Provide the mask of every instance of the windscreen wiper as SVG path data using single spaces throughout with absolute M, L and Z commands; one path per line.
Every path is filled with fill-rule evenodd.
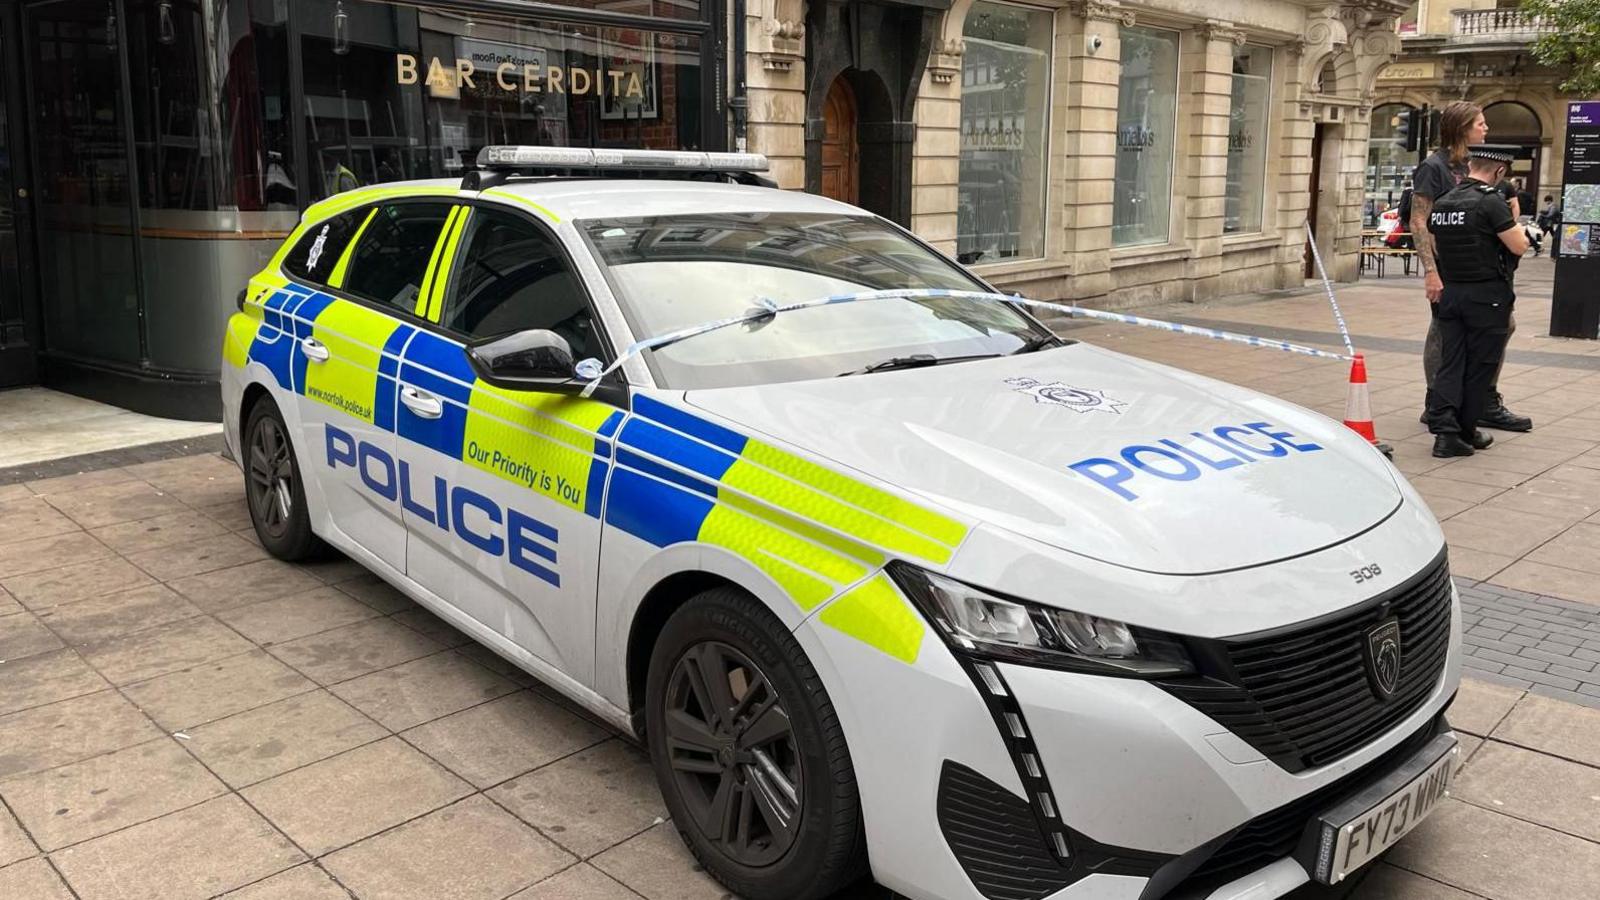
M 923 353 L 885 359 L 860 368 L 840 373 L 839 377 L 901 369 L 917 368 L 978 359 L 996 358 L 1000 354 L 983 354 L 941 357 Z
M 1050 347 L 1066 345 L 1070 342 L 1052 334 L 1037 337 L 1029 340 L 1015 350 L 1006 355 L 1020 355 L 1035 352 Z

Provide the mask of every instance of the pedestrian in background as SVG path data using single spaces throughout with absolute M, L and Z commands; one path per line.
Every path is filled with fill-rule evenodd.
M 1440 149 L 1426 159 L 1414 172 L 1411 225 L 1419 262 L 1423 268 L 1425 294 L 1429 304 L 1437 304 L 1443 291 L 1433 238 L 1428 229 L 1429 217 L 1436 202 L 1452 189 L 1466 175 L 1467 149 L 1470 145 L 1482 144 L 1489 131 L 1480 106 L 1466 101 L 1455 101 L 1444 107 L 1440 115 Z M 1510 431 L 1529 431 L 1533 425 L 1531 418 L 1516 415 L 1505 408 L 1497 387 L 1499 374 L 1497 369 L 1487 388 L 1491 394 L 1483 406 L 1481 425 Z M 1430 317 L 1430 324 L 1424 346 L 1423 363 L 1428 392 L 1432 393 L 1443 350 L 1437 317 Z M 1508 324 L 1508 336 L 1516 329 L 1513 317 Z M 1428 424 L 1425 412 L 1421 421 Z

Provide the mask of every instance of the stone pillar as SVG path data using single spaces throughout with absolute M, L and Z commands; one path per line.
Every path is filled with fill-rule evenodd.
M 1134 22 L 1133 12 L 1110 0 L 1077 0 L 1071 4 L 1062 29 L 1066 51 L 1057 58 L 1066 62 L 1068 86 L 1062 125 L 1056 132 L 1062 148 L 1063 186 L 1061 193 L 1059 246 L 1074 268 L 1068 296 L 1079 299 L 1108 295 L 1112 287 L 1110 257 L 1115 165 L 1118 89 L 1120 73 L 1120 28 Z M 1099 36 L 1100 48 L 1090 51 L 1090 36 Z
M 1304 280 L 1305 225 L 1311 201 L 1312 152 L 1315 127 L 1310 104 L 1302 100 L 1306 91 L 1304 57 L 1307 49 L 1305 42 L 1293 42 L 1285 48 L 1282 87 L 1278 94 L 1280 119 L 1277 146 L 1280 161 L 1275 203 L 1278 225 L 1283 241 L 1276 269 L 1275 285 L 1280 289 L 1300 286 Z
M 913 153 L 911 229 L 920 237 L 953 258 L 957 251 L 962 72 L 964 45 L 961 37 L 966 14 L 974 0 L 957 0 L 942 21 L 917 97 L 913 115 L 917 130 Z
M 748 0 L 743 26 L 746 30 L 746 78 L 749 107 L 748 130 L 748 151 L 767 155 L 771 166 L 768 174 L 784 189 L 803 190 L 805 183 L 805 117 L 806 113 L 805 10 L 804 0 Z
M 1208 299 L 1219 294 L 1221 269 L 1232 86 L 1232 60 L 1234 47 L 1243 44 L 1245 35 L 1228 22 L 1210 19 L 1184 36 L 1180 75 L 1188 88 L 1188 101 L 1179 107 L 1188 111 L 1179 128 L 1179 144 L 1184 150 L 1177 175 L 1183 182 L 1187 200 L 1181 229 L 1191 254 L 1185 265 L 1185 298 L 1194 301 Z

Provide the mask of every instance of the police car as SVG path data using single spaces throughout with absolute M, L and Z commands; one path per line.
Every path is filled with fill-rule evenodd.
M 1438 805 L 1452 778 L 1457 744 L 1442 715 L 1458 685 L 1461 628 L 1440 529 L 1417 494 L 1375 450 L 1343 426 L 1281 400 L 1055 336 L 1027 312 L 901 228 L 848 205 L 764 186 L 754 156 L 488 147 L 467 178 L 361 188 L 317 203 L 247 289 L 223 339 L 226 441 L 241 467 L 258 538 L 278 558 L 298 560 L 333 547 L 648 747 L 674 826 L 712 875 L 746 898 L 823 897 L 865 876 L 912 898 L 1267 898 L 1310 882 L 1343 884 Z

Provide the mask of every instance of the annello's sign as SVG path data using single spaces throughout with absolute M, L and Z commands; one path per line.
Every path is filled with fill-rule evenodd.
M 418 56 L 396 53 L 396 74 L 399 85 L 410 85 L 423 81 L 437 92 L 455 92 L 463 88 L 476 90 L 480 82 L 507 92 L 526 93 L 553 93 L 631 98 L 645 96 L 639 71 L 573 68 L 530 62 L 503 61 L 481 68 L 473 59 L 459 58 L 446 62 L 437 57 L 430 58 L 424 69 Z

